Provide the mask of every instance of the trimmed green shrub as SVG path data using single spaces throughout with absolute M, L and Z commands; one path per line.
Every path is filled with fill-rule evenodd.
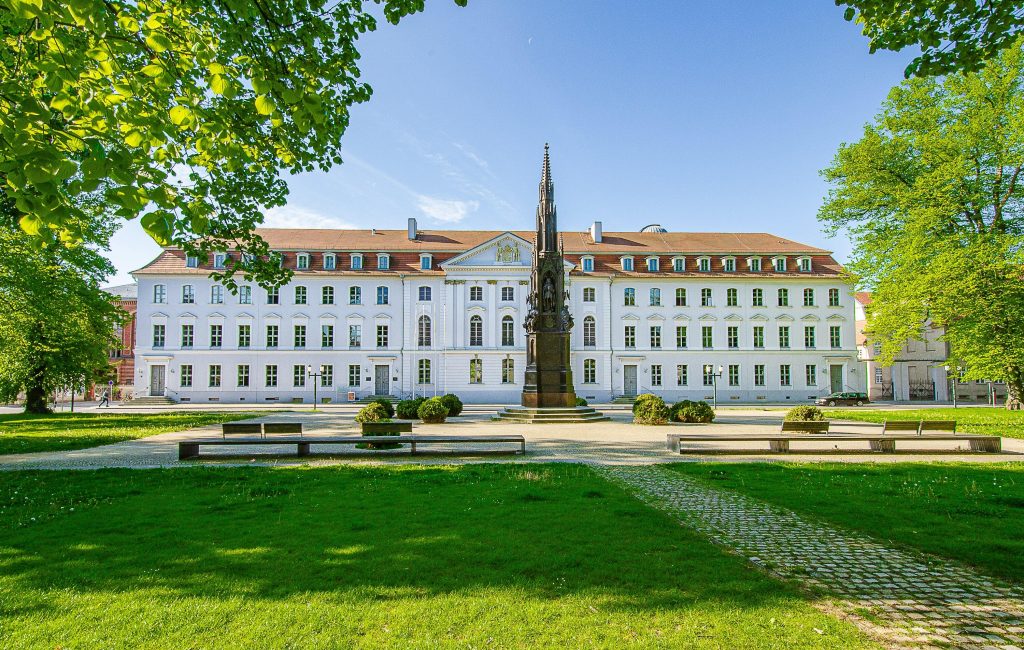
M 823 421 L 826 419 L 822 411 L 815 406 L 809 405 L 801 405 L 793 408 L 788 411 L 783 419 L 786 421 Z
M 588 406 L 588 402 L 583 398 L 579 397 L 577 397 L 575 403 L 576 407 L 584 407 Z
M 446 394 L 439 398 L 448 410 L 447 416 L 451 417 L 455 417 L 461 414 L 463 410 L 463 403 L 457 395 L 453 394 Z
M 383 406 L 378 402 L 372 402 L 360 410 L 355 417 L 356 423 L 371 422 L 378 422 L 389 418 Z
M 397 417 L 404 419 L 413 420 L 418 418 L 418 412 L 419 406 L 427 399 L 424 397 L 416 397 L 418 398 L 407 400 L 403 400 L 399 402 L 396 408 Z
M 679 421 L 678 414 L 684 408 L 690 405 L 694 404 L 694 402 L 687 400 L 682 400 L 673 404 L 669 408 L 669 421 L 674 422 Z
M 448 415 L 448 410 L 441 398 L 434 397 L 426 400 L 421 404 L 418 410 L 418 415 L 421 420 L 426 423 L 443 423 Z
M 710 423 L 714 421 L 715 417 L 714 409 L 705 401 L 694 402 L 685 400 L 677 404 L 681 407 L 677 409 L 675 416 L 676 421 L 687 423 Z
M 379 404 L 383 407 L 386 414 L 386 417 L 391 418 L 395 416 L 395 410 L 393 405 L 390 400 L 383 398 L 377 398 L 373 403 Z
M 639 424 L 661 425 L 667 423 L 669 411 L 667 406 L 662 398 L 654 395 L 642 395 L 637 397 L 637 403 L 634 404 L 634 417 L 633 422 Z M 641 402 L 640 398 L 644 398 Z

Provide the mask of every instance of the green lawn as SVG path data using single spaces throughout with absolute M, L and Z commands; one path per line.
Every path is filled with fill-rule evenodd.
M 269 411 L 245 412 L 187 412 L 120 414 L 76 413 L 57 413 L 46 415 L 0 415 L 0 455 L 32 452 L 80 449 L 207 425 L 268 415 Z
M 1024 584 L 1024 466 L 1015 463 L 995 464 L 937 463 L 925 464 L 848 464 L 842 463 L 802 464 L 707 464 L 671 464 L 671 469 L 690 475 L 718 488 L 731 489 L 849 529 L 861 531 L 885 542 L 915 548 L 976 566 L 987 573 Z
M 480 647 L 875 648 L 854 627 L 815 610 L 801 593 L 768 577 L 579 465 L 479 465 L 448 467 L 212 468 L 0 473 L 0 647 L 94 648 Z
M 877 423 L 881 424 L 885 420 L 957 420 L 957 432 L 985 434 L 1024 439 L 1024 411 L 1011 411 L 998 407 L 969 407 L 956 409 L 946 408 L 932 408 L 908 410 L 840 409 L 827 409 L 823 411 L 828 419 L 841 419 Z

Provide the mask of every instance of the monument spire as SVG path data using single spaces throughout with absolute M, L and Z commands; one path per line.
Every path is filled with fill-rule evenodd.
M 537 253 L 557 250 L 557 218 L 554 200 L 554 185 L 550 168 L 549 144 L 545 143 L 545 147 L 541 179 L 539 186 L 539 201 L 537 211 L 537 232 L 536 249 Z

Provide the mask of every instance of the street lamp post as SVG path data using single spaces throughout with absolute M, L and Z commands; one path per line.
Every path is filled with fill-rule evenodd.
M 313 379 L 313 393 L 314 391 L 313 411 L 316 411 L 317 405 L 317 389 L 318 379 L 322 376 L 322 372 L 316 372 L 312 365 L 307 365 L 307 375 Z
M 716 372 L 712 372 L 713 384 L 713 406 L 714 410 L 717 410 L 717 379 L 722 376 L 724 370 L 723 366 L 719 365 Z
M 963 372 L 963 368 L 959 365 L 954 368 L 949 365 L 945 365 L 944 367 L 950 379 L 951 385 L 953 407 L 957 409 L 957 401 L 956 388 L 957 378 Z M 954 373 L 950 375 L 950 370 L 954 370 Z

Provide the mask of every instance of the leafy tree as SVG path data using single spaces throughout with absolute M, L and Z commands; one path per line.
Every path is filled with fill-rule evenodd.
M 108 373 L 108 352 L 113 342 L 115 326 L 123 322 L 127 315 L 113 304 L 111 296 L 100 290 L 99 285 L 115 269 L 96 249 L 105 246 L 113 227 L 95 218 L 88 229 L 83 229 L 82 243 L 41 246 L 15 223 L 18 214 L 8 201 L 0 206 L 0 401 L 14 401 L 22 391 L 26 395 L 25 412 L 47 413 L 48 397 L 55 389 L 80 385 Z
M 212 250 L 237 247 L 247 253 L 218 276 L 230 285 L 234 273 L 242 270 L 271 285 L 287 279 L 264 242 L 252 233 L 266 207 L 284 205 L 288 189 L 282 174 L 328 168 L 342 161 L 339 141 L 349 123 L 351 105 L 369 100 L 372 88 L 359 80 L 357 37 L 377 27 L 368 7 L 380 3 L 385 19 L 392 23 L 425 7 L 422 0 L 1 0 L 0 29 L 5 44 L 0 53 L 0 184 L 21 215 L 20 224 L 27 233 L 47 240 L 84 240 L 82 198 L 98 190 L 119 220 L 140 218 L 144 229 L 161 245 L 176 244 L 195 254 L 208 255 Z
M 849 268 L 874 295 L 869 310 L 869 338 L 882 342 L 882 361 L 892 361 L 906 340 L 921 337 L 922 326 L 928 318 L 945 329 L 952 356 L 966 365 L 968 379 L 1000 379 L 1008 382 L 1009 405 L 1018 404 L 1024 392 L 1024 240 L 1024 91 L 1022 87 L 1023 52 L 1019 42 L 977 72 L 908 80 L 892 90 L 881 111 L 858 142 L 841 146 L 831 166 L 821 173 L 832 185 L 818 216 L 832 234 L 847 232 L 856 248 Z
M 1016 37 L 1024 28 L 1024 5 L 1018 0 L 890 0 L 835 0 L 837 6 L 846 6 L 844 17 L 847 21 L 855 21 L 863 26 L 863 34 L 869 38 L 871 53 L 879 49 L 898 51 L 916 44 L 923 51 L 905 70 L 905 77 L 937 75 L 960 71 L 977 71 L 991 58 L 1014 43 Z

